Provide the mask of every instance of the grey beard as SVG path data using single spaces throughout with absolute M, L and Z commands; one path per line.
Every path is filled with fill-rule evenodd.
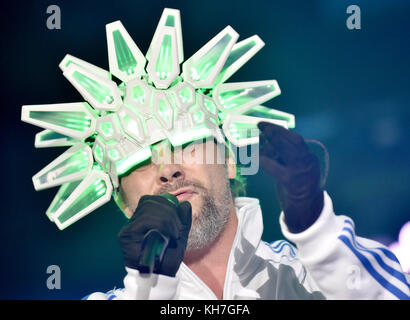
M 203 205 L 196 217 L 193 217 L 192 225 L 188 239 L 186 250 L 199 249 L 206 247 L 206 245 L 214 241 L 224 228 L 229 218 L 231 194 L 228 179 L 228 183 L 227 187 L 221 195 L 219 200 L 211 196 L 207 191 L 203 190 L 205 193 L 203 196 Z
M 214 240 L 221 232 L 225 226 L 229 218 L 230 212 L 230 203 L 232 195 L 230 187 L 230 184 L 227 170 L 225 170 L 224 178 L 226 182 L 224 190 L 213 195 L 199 183 L 192 181 L 182 180 L 178 180 L 172 185 L 164 185 L 156 194 L 171 192 L 187 186 L 193 186 L 199 192 L 198 196 L 202 194 L 203 203 L 197 215 L 192 217 L 192 223 L 190 232 L 188 238 L 186 250 L 197 249 L 201 249 Z

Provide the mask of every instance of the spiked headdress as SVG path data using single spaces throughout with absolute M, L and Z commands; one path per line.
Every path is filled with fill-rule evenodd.
M 69 55 L 65 56 L 59 66 L 65 76 L 84 98 L 85 102 L 38 105 L 26 105 L 22 107 L 22 120 L 45 129 L 35 136 L 35 147 L 71 146 L 67 150 L 34 176 L 33 181 L 36 191 L 56 186 L 61 186 L 45 214 L 62 230 L 110 200 L 112 193 L 119 185 L 118 178 L 137 164 L 151 157 L 151 145 L 166 138 L 175 146 L 213 135 L 221 144 L 227 140 L 237 146 L 244 146 L 258 142 L 258 135 L 249 136 L 249 128 L 256 128 L 257 123 L 262 120 L 293 128 L 295 124 L 293 115 L 260 105 L 281 93 L 276 80 L 229 83 L 224 82 L 265 45 L 257 35 L 238 42 L 238 35 L 229 25 L 184 62 L 180 10 L 164 9 L 147 53 L 143 55 L 119 20 L 106 25 L 109 63 L 109 72 L 85 61 Z M 119 81 L 112 81 L 112 75 Z

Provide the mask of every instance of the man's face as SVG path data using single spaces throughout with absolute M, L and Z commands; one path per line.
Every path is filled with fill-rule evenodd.
M 136 169 L 129 175 L 122 178 L 121 183 L 125 206 L 123 210 L 128 217 L 132 216 L 138 204 L 140 198 L 144 195 L 157 195 L 163 193 L 170 193 L 175 195 L 179 201 L 190 201 L 192 208 L 192 224 L 187 249 L 199 249 L 218 235 L 228 219 L 232 201 L 229 179 L 235 178 L 236 168 L 234 164 L 225 160 L 225 155 L 217 152 L 217 146 L 212 140 L 205 143 L 195 144 L 193 148 L 180 150 L 170 153 L 169 145 L 166 141 L 153 147 L 153 153 L 163 157 L 167 151 L 171 154 L 166 161 L 153 161 Z

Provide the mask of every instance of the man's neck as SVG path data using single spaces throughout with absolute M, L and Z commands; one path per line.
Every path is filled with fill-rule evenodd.
M 184 263 L 214 292 L 218 299 L 223 299 L 223 291 L 228 262 L 231 250 L 236 233 L 238 224 L 235 208 L 231 200 L 230 213 L 229 218 L 225 227 L 217 238 L 208 246 L 202 249 L 186 251 L 184 259 Z

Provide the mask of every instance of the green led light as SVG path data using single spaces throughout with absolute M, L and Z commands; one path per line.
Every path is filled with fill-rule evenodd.
M 220 83 L 225 74 L 229 67 L 250 50 L 255 46 L 258 44 L 253 40 L 252 40 L 239 47 L 232 49 L 226 61 L 219 74 L 215 83 L 216 84 Z
M 287 122 L 287 126 L 292 129 L 295 128 L 295 119 L 294 115 L 277 110 L 273 109 L 263 106 L 253 106 L 247 113 L 246 111 L 246 115 L 257 117 L 274 119 L 277 120 L 282 120 Z
M 111 123 L 112 122 L 103 122 L 100 124 L 100 128 L 103 134 L 107 137 L 112 137 L 114 133 L 114 129 Z
M 139 126 L 138 125 L 137 121 L 136 121 L 128 115 L 126 114 L 123 118 L 125 125 L 127 130 L 134 134 L 135 136 L 139 136 L 140 134 Z
M 94 149 L 94 155 L 99 162 L 102 162 L 103 160 L 104 155 L 103 148 L 98 144 L 97 143 Z
M 81 211 L 89 206 L 100 198 L 105 194 L 107 190 L 107 186 L 104 180 L 97 178 L 74 200 L 72 204 L 67 207 L 56 219 L 62 224 L 68 220 L 73 217 Z
M 120 159 L 121 157 L 121 155 L 117 149 L 110 149 L 108 152 L 108 156 L 114 161 L 116 161 Z
M 205 107 L 208 111 L 210 113 L 214 115 L 215 115 L 217 110 L 216 106 L 213 102 L 212 100 L 204 98 L 206 99 L 202 100 L 204 101 L 204 105 Z
M 161 98 L 158 102 L 158 111 L 161 118 L 167 123 L 169 123 L 171 120 L 172 111 L 170 106 L 162 99 Z
M 139 150 L 128 157 L 116 162 L 116 166 L 117 174 L 121 175 L 125 173 L 130 169 L 135 166 L 151 157 L 151 151 L 150 146 L 148 146 L 144 148 Z
M 63 161 L 58 163 L 40 176 L 38 177 L 38 181 L 42 184 L 49 183 L 55 180 L 75 173 L 87 171 L 90 158 L 89 158 L 88 153 L 84 149 L 80 149 L 74 153 Z
M 243 105 L 256 99 L 260 97 L 275 91 L 275 85 L 264 85 L 255 87 L 238 89 L 221 92 L 218 96 L 218 98 L 223 107 L 227 109 L 233 109 Z
M 169 138 L 169 140 L 174 147 L 176 146 L 180 146 L 187 143 L 197 140 L 206 138 L 212 135 L 211 131 L 205 126 L 201 126 L 194 129 L 181 133 L 174 135 Z
M 96 81 L 77 71 L 74 71 L 73 77 L 92 97 L 100 103 L 105 104 L 111 104 L 114 100 L 113 95 L 111 89 L 102 84 L 101 84 Z
M 68 141 L 72 141 L 76 140 L 68 136 L 52 131 L 48 131 L 43 134 L 40 135 L 40 139 L 38 139 L 42 142 L 51 140 L 64 139 Z
M 209 119 L 214 125 L 218 125 L 219 124 L 217 120 L 215 118 L 211 117 Z
M 195 124 L 199 124 L 203 122 L 205 118 L 205 115 L 203 111 L 201 110 L 199 110 L 197 111 L 192 114 L 193 120 Z
M 185 88 L 179 91 L 178 94 L 182 102 L 185 104 L 191 103 L 193 99 L 193 95 L 192 90 L 189 89 L 191 88 L 186 87 Z
M 79 181 L 70 182 L 66 183 L 61 186 L 49 207 L 46 212 L 46 214 L 51 220 L 53 219 L 53 215 L 61 206 L 64 202 L 72 193 L 79 184 L 80 184 L 81 180 L 77 180 Z
M 158 56 L 158 58 L 155 65 L 155 71 L 160 80 L 164 80 L 168 78 L 171 74 L 173 70 L 172 51 L 172 39 L 171 35 L 166 34 L 163 38 Z
M 101 165 L 99 163 L 95 162 L 94 163 L 92 167 L 93 171 L 94 169 L 96 170 L 103 171 L 103 169 Z
M 225 113 L 222 111 L 218 110 L 218 119 L 223 122 L 226 118 L 227 117 L 226 113 Z
M 133 101 L 134 101 L 140 104 L 144 104 L 145 102 L 146 94 L 144 89 L 139 85 L 136 85 L 132 87 L 132 97 Z
M 175 17 L 172 15 L 168 15 L 165 23 L 165 26 L 171 27 L 175 27 Z
M 130 75 L 136 72 L 137 62 L 131 51 L 119 30 L 114 30 L 113 35 L 114 45 L 116 53 L 118 68 L 120 70 L 128 75 Z
M 83 132 L 89 129 L 91 125 L 91 120 L 87 114 L 83 112 L 77 111 L 62 111 L 58 112 L 52 111 L 29 111 L 29 118 L 37 120 L 42 121 L 58 126 L 70 129 L 77 131 Z
M 193 80 L 198 81 L 206 81 L 214 69 L 220 57 L 225 50 L 232 38 L 231 34 L 226 34 L 223 38 L 216 43 L 208 52 L 192 64 L 191 69 L 191 76 Z

